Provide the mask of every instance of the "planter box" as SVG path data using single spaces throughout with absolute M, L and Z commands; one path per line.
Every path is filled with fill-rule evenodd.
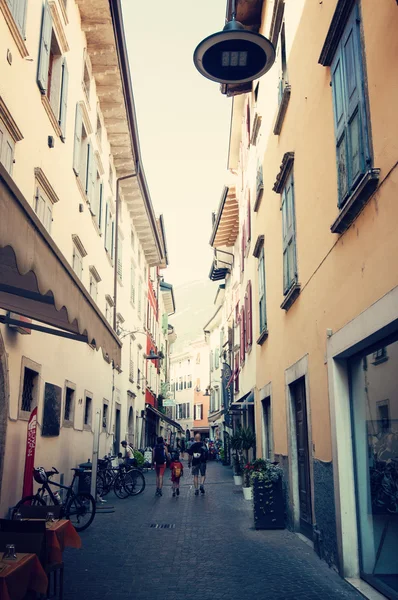
M 235 485 L 239 486 L 239 485 L 241 486 L 243 482 L 243 480 L 242 476 L 240 476 L 234 475 L 234 479 Z
M 252 500 L 253 498 L 253 488 L 251 487 L 242 487 L 243 491 L 244 499 L 247 500 Z
M 254 481 L 253 488 L 254 524 L 256 529 L 285 529 L 284 508 L 284 500 L 282 484 L 282 478 L 275 482 L 262 482 Z

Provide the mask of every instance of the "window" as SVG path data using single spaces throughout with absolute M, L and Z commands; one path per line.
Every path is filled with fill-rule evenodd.
M 100 115 L 97 108 L 97 116 L 96 131 L 96 135 L 97 141 L 100 147 L 101 147 L 102 141 L 102 124 L 101 120 Z
M 113 261 L 114 249 L 114 234 L 115 228 L 114 219 L 111 208 L 110 201 L 108 200 L 105 207 L 104 235 L 104 246 L 106 251 L 111 259 Z
M 259 333 L 261 334 L 267 330 L 266 298 L 265 285 L 265 273 L 264 250 L 264 246 L 261 250 L 258 262 L 258 280 L 259 302 Z
M 90 273 L 89 292 L 94 301 L 97 302 L 98 292 L 98 284 L 101 280 L 101 277 L 100 277 L 98 272 L 95 267 L 92 264 L 89 268 Z
M 196 405 L 195 406 L 195 420 L 202 420 L 203 418 L 203 406 L 202 404 L 198 404 Z
M 10 175 L 12 175 L 15 145 L 14 141 L 11 136 L 2 120 L 0 118 L 0 162 L 5 168 Z
M 142 281 L 140 277 L 138 284 L 138 304 L 137 308 L 138 316 L 141 317 L 142 309 Z
M 83 259 L 87 254 L 87 253 L 80 239 L 77 235 L 72 235 L 73 243 L 72 267 L 79 279 L 82 279 L 83 265 Z
M 130 382 L 134 382 L 134 366 L 133 353 L 134 351 L 133 338 L 134 337 L 130 336 L 130 350 L 129 369 L 129 378 Z
M 39 373 L 25 366 L 24 371 L 23 384 L 21 404 L 21 411 L 30 413 L 37 404 L 37 394 L 39 379 Z
M 247 353 L 252 345 L 252 285 L 249 279 L 247 286 L 245 297 L 245 349 Z
M 333 101 L 338 178 L 338 205 L 340 209 L 346 202 L 371 162 L 367 126 L 367 117 L 365 104 L 364 85 L 365 78 L 362 65 L 360 31 L 357 5 L 355 5 L 346 25 L 344 32 L 336 50 L 331 66 L 332 90 Z
M 188 402 L 186 405 L 186 418 L 188 418 L 189 420 L 190 416 L 190 405 Z
M 109 185 L 111 190 L 113 190 L 113 171 L 111 163 L 109 166 L 109 174 L 108 179 Z
M 58 436 L 60 432 L 61 400 L 62 396 L 62 391 L 60 387 L 50 383 L 45 383 L 44 400 L 41 435 L 44 437 L 51 437 Z
M 280 39 L 279 51 L 280 55 L 280 71 L 279 94 L 279 104 L 282 100 L 285 87 L 288 82 L 287 73 L 286 43 L 285 32 L 285 24 L 284 22 L 281 28 Z
M 130 275 L 130 301 L 134 306 L 135 302 L 135 267 L 133 262 L 131 262 Z
M 108 409 L 108 403 L 104 402 L 103 405 L 102 428 L 106 431 L 107 429 Z
M 192 388 L 192 375 L 188 375 L 187 378 L 187 386 L 189 389 Z
M 183 382 L 182 377 L 179 377 L 179 390 L 181 391 L 183 388 Z
M 75 395 L 75 389 L 67 385 L 65 389 L 65 396 L 64 415 L 63 422 L 64 420 L 64 425 L 73 424 L 74 413 Z
M 372 363 L 373 365 L 377 365 L 385 362 L 389 359 L 388 358 L 386 347 L 382 347 L 375 352 L 373 354 L 373 359 Z
M 84 192 L 87 193 L 89 179 L 88 174 L 93 172 L 93 165 L 90 164 L 90 169 L 88 169 L 90 156 L 88 131 L 89 131 L 85 118 L 83 118 L 83 110 L 81 104 L 77 103 L 76 108 L 75 121 L 74 144 L 73 169 L 76 175 L 79 179 Z
M 52 213 L 53 205 L 43 190 L 39 187 L 36 188 L 35 203 L 35 212 L 47 231 L 51 234 L 52 217 Z
M 91 74 L 91 69 L 89 63 L 89 61 L 86 50 L 84 50 L 84 56 L 83 79 L 82 84 L 88 103 L 90 103 L 90 96 Z
M 51 12 L 50 5 L 46 1 L 43 6 L 43 12 L 38 67 L 37 78 L 37 82 L 43 97 L 43 103 L 52 123 L 63 141 L 65 138 L 68 88 L 69 75 L 66 60 L 63 56 L 61 45 L 56 35 Z M 67 48 L 63 43 L 64 52 Z
M 219 360 L 220 356 L 219 349 L 218 346 L 215 350 L 214 355 L 214 368 L 217 369 L 219 368 Z
M 88 428 L 91 428 L 92 418 L 92 398 L 88 396 L 85 397 L 84 414 L 84 426 Z
M 240 363 L 243 364 L 245 360 L 246 344 L 246 318 L 245 311 L 244 307 L 242 307 L 240 313 L 239 323 L 240 325 Z
M 283 289 L 285 296 L 293 285 L 297 281 L 296 241 L 295 220 L 294 195 L 293 172 L 291 171 L 282 190 L 282 216 L 283 238 Z
M 117 245 L 118 243 L 117 250 L 118 250 L 117 255 L 117 275 L 120 281 L 122 281 L 123 277 L 123 272 L 122 251 L 123 248 L 122 243 L 122 239 L 120 235 L 118 235 Z

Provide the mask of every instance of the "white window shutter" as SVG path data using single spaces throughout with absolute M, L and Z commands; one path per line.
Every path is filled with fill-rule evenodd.
M 81 108 L 79 103 L 77 103 L 76 108 L 75 126 L 74 139 L 74 146 L 73 169 L 77 176 L 79 175 L 80 167 L 81 144 L 82 140 L 82 115 Z
M 49 61 L 51 41 L 52 31 L 52 21 L 51 14 L 48 2 L 46 1 L 43 6 L 43 13 L 41 34 L 37 81 L 40 89 L 43 94 L 47 93 L 48 79 Z
M 67 104 L 68 86 L 68 81 L 69 77 L 67 64 L 65 58 L 62 67 L 62 78 L 61 89 L 60 106 L 59 123 L 61 130 L 62 134 L 61 138 L 64 142 L 65 138 L 66 124 Z

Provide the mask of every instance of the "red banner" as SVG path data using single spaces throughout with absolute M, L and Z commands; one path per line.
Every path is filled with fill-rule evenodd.
M 31 413 L 30 418 L 28 423 L 27 434 L 26 453 L 25 466 L 23 488 L 22 496 L 25 497 L 33 494 L 33 473 L 35 453 L 36 441 L 37 410 L 37 406 Z

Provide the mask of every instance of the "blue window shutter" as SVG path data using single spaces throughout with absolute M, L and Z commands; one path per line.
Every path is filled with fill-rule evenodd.
M 51 41 L 52 31 L 52 21 L 51 14 L 48 2 L 46 1 L 43 6 L 42 28 L 41 31 L 40 46 L 37 81 L 40 89 L 43 94 L 47 93 L 48 79 L 49 61 Z
M 25 34 L 26 20 L 26 16 L 27 0 L 7 0 L 7 3 L 14 18 L 16 24 L 23 37 Z
M 343 205 L 357 184 L 370 162 L 370 157 L 364 89 L 364 80 L 361 51 L 358 8 L 356 4 L 347 22 L 347 23 L 331 66 L 336 145 L 336 149 L 338 180 L 338 202 L 339 208 Z
M 91 199 L 91 174 L 93 167 L 93 151 L 92 144 L 89 143 L 87 146 L 87 161 L 86 168 L 85 187 L 85 191 L 89 199 Z
M 75 126 L 74 139 L 74 148 L 73 167 L 74 171 L 77 176 L 79 175 L 80 167 L 81 144 L 82 140 L 82 115 L 81 108 L 79 103 L 77 103 L 76 108 Z
M 60 105 L 59 124 L 61 129 L 62 135 L 61 137 L 63 141 L 65 140 L 66 122 L 67 106 L 68 84 L 69 77 L 67 63 L 65 58 L 62 65 L 62 80 L 61 84 Z
M 293 172 L 288 177 L 282 192 L 282 213 L 283 235 L 283 284 L 284 294 L 286 294 L 292 285 L 297 279 L 296 241 L 295 221 L 294 198 Z

